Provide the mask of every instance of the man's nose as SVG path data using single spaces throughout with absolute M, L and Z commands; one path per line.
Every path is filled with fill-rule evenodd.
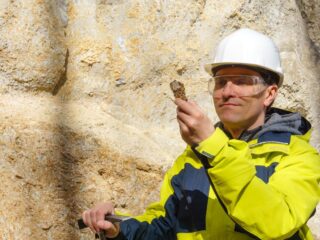
M 235 96 L 234 88 L 234 84 L 230 81 L 228 81 L 225 85 L 222 90 L 222 95 L 224 98 L 228 97 Z

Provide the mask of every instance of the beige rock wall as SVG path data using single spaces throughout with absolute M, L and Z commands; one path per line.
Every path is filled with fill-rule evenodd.
M 175 116 L 175 110 L 168 84 L 173 78 L 185 82 L 189 98 L 197 101 L 207 112 L 213 121 L 217 120 L 210 98 L 206 91 L 208 77 L 201 66 L 212 58 L 212 51 L 220 38 L 241 27 L 249 27 L 271 35 L 279 46 L 285 72 L 285 80 L 276 103 L 279 107 L 301 111 L 312 123 L 315 129 L 311 143 L 320 150 L 319 74 L 320 44 L 320 2 L 316 0 L 277 1 L 257 0 L 193 0 L 181 1 L 159 0 L 150 1 L 144 0 L 55 0 L 0 0 L 0 177 L 0 239 L 93 239 L 88 230 L 80 234 L 74 223 L 82 211 L 101 201 L 112 200 L 117 203 L 118 209 L 135 214 L 140 213 L 148 203 L 158 200 L 158 192 L 162 177 L 185 145 L 180 138 Z M 320 208 L 318 214 L 308 222 L 315 235 L 320 240 Z

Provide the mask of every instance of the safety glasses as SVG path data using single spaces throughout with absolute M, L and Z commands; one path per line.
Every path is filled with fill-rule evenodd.
M 223 94 L 226 94 L 226 91 L 230 91 L 229 93 L 234 95 L 238 97 L 248 96 L 252 96 L 256 95 L 265 90 L 267 85 L 262 78 L 258 76 L 242 75 L 225 75 L 221 76 L 215 76 L 209 81 L 208 86 L 209 93 L 215 97 L 222 97 Z

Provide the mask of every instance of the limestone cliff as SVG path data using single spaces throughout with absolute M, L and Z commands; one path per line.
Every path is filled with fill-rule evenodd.
M 300 112 L 312 122 L 314 129 L 311 143 L 320 151 L 320 89 L 319 85 L 320 33 L 320 0 L 273 1 L 261 0 L 153 0 L 68 0 L 0 0 L 0 176 L 0 239 L 92 239 L 92 234 L 87 231 L 80 233 L 75 226 L 75 221 L 85 209 L 100 201 L 109 200 L 116 202 L 119 210 L 134 214 L 140 213 L 149 203 L 157 200 L 162 177 L 185 146 L 180 137 L 175 117 L 175 107 L 171 100 L 169 82 L 176 79 L 185 83 L 188 97 L 198 102 L 207 112 L 213 121 L 217 121 L 210 96 L 207 92 L 207 82 L 209 78 L 202 66 L 212 59 L 212 51 L 222 37 L 241 27 L 249 27 L 270 35 L 280 48 L 285 76 L 284 83 L 276 102 L 276 106 Z M 320 210 L 309 222 L 315 236 L 320 239 Z

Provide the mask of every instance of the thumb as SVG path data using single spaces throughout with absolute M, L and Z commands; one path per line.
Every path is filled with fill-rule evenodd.
M 97 224 L 99 228 L 106 231 L 106 235 L 108 238 L 112 238 L 116 237 L 119 233 L 120 227 L 118 224 L 115 224 L 115 225 L 108 221 L 101 220 L 97 222 Z
M 196 101 L 190 99 L 190 100 L 187 101 L 192 105 L 195 106 L 199 105 L 196 103 Z

